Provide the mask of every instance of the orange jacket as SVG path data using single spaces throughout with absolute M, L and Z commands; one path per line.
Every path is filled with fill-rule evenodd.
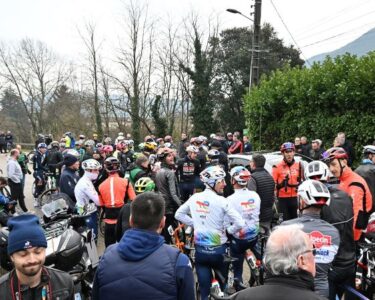
M 100 184 L 99 189 L 99 198 L 100 206 L 104 206 L 106 208 L 121 208 L 124 204 L 125 199 L 133 200 L 136 196 L 134 190 L 132 186 L 127 179 L 121 177 L 116 173 L 110 175 L 105 181 Z M 104 222 L 111 224 L 116 224 L 117 219 L 105 219 Z
M 303 178 L 303 168 L 300 162 L 295 162 L 289 166 L 283 159 L 279 164 L 273 167 L 272 171 L 272 175 L 276 185 L 276 190 L 278 198 L 297 197 L 297 189 L 299 185 Z M 287 185 L 285 180 L 288 177 Z
M 359 240 L 361 236 L 362 230 L 354 228 L 358 217 L 359 212 L 363 207 L 363 199 L 364 193 L 362 188 L 354 185 L 349 185 L 354 182 L 358 182 L 362 184 L 365 188 L 366 192 L 366 211 L 368 212 L 372 209 L 372 205 L 373 201 L 371 192 L 365 180 L 361 176 L 354 172 L 351 168 L 347 166 L 344 170 L 340 178 L 340 182 L 339 187 L 350 195 L 353 200 L 354 221 L 353 222 L 354 238 L 355 242 Z

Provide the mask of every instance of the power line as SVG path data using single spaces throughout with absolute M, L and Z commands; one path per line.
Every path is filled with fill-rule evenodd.
M 363 28 L 364 26 L 373 25 L 375 24 L 373 21 L 372 23 L 368 23 L 352 29 L 348 31 L 342 32 L 338 34 L 333 35 L 331 36 L 317 41 L 303 46 L 300 48 L 306 48 L 311 46 L 314 45 L 327 41 L 346 34 Z
M 318 35 L 322 33 L 324 33 L 332 29 L 349 23 L 353 21 L 357 20 L 362 17 L 369 15 L 375 12 L 375 10 L 371 11 L 359 16 L 357 16 L 349 20 L 344 22 L 330 27 L 316 33 L 314 33 L 304 37 L 302 37 L 299 39 L 300 41 L 305 40 L 314 36 Z
M 305 34 L 318 28 L 325 24 L 329 23 L 333 20 L 337 19 L 337 18 L 342 16 L 345 12 L 349 10 L 352 12 L 354 7 L 354 10 L 357 9 L 365 4 L 366 4 L 372 0 L 368 0 L 359 4 L 355 3 L 355 4 L 342 9 L 343 10 L 338 11 L 334 16 L 327 16 L 320 19 L 304 28 L 303 28 L 299 31 L 297 30 L 296 34 L 297 38 L 299 36 L 304 36 Z
M 283 24 L 285 28 L 289 34 L 294 43 L 297 48 L 301 53 L 301 54 L 308 65 L 311 66 L 307 59 L 303 53 L 301 49 L 291 33 L 286 24 L 281 16 L 272 0 L 270 0 L 270 1 L 278 16 Z

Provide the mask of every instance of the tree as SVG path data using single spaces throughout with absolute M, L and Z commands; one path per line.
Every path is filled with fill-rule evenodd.
M 245 121 L 243 111 L 243 97 L 249 86 L 251 55 L 253 30 L 251 28 L 229 28 L 220 33 L 220 50 L 219 54 L 220 70 L 220 74 L 216 81 L 219 90 L 216 89 L 216 97 L 221 100 L 217 104 L 218 117 L 221 121 L 222 129 L 226 131 L 242 130 L 245 126 Z M 274 28 L 269 24 L 265 23 L 261 29 L 261 34 L 260 49 L 265 52 L 260 52 L 260 68 L 259 72 L 260 76 L 265 74 L 267 75 L 274 70 L 282 68 L 287 65 L 292 67 L 297 66 L 302 66 L 304 61 L 300 59 L 298 51 L 291 46 L 285 46 L 282 40 L 278 38 Z
M 361 146 L 373 142 L 375 129 L 375 109 L 373 105 L 375 98 L 375 92 L 373 88 L 375 81 L 375 51 L 360 58 L 348 54 L 334 59 L 328 58 L 321 64 L 316 63 L 310 68 L 286 68 L 272 72 L 268 77 L 264 77 L 258 87 L 253 88 L 250 94 L 245 97 L 245 104 L 246 119 L 250 132 L 254 133 L 254 139 L 259 144 L 259 119 L 262 118 L 262 148 L 275 148 L 283 142 L 292 139 L 296 136 L 305 135 L 311 138 L 320 138 L 324 142 L 326 147 L 330 147 L 334 137 L 339 131 L 344 131 L 348 138 L 352 140 L 359 153 Z
M 161 96 L 159 95 L 157 95 L 155 100 L 152 106 L 152 116 L 155 128 L 155 130 L 154 134 L 158 137 L 163 137 L 166 135 L 167 125 L 167 120 L 164 118 L 160 116 L 160 108 Z

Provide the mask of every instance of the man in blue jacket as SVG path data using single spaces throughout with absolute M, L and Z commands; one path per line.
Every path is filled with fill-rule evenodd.
M 109 300 L 113 299 L 136 300 L 150 299 L 167 300 L 188 300 L 195 299 L 194 292 L 194 281 L 192 269 L 188 257 L 180 252 L 175 248 L 165 244 L 164 238 L 160 234 L 165 224 L 165 202 L 161 196 L 152 192 L 147 192 L 137 196 L 131 205 L 130 224 L 132 228 L 126 231 L 119 243 L 109 246 L 102 257 L 94 279 L 93 300 L 102 299 Z

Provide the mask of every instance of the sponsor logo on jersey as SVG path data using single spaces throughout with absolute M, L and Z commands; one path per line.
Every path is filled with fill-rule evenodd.
M 198 207 L 197 212 L 202 212 L 207 213 L 209 210 L 209 202 L 207 201 L 201 201 L 197 200 L 196 203 Z
M 240 203 L 240 204 L 243 208 L 244 209 L 252 209 L 256 206 L 254 204 L 255 200 L 251 198 L 248 200 Z
M 324 246 L 328 246 L 332 245 L 332 237 L 328 235 L 325 235 L 319 231 L 312 231 L 309 235 L 311 241 L 315 246 L 318 249 L 322 248 Z

